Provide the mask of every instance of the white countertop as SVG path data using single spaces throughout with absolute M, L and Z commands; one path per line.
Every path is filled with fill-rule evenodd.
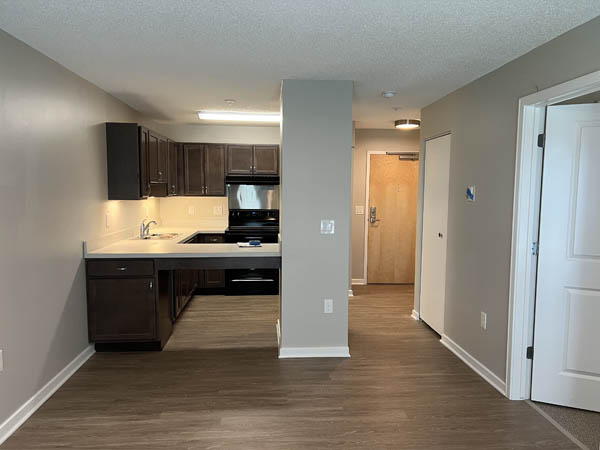
M 189 229 L 161 227 L 152 229 L 150 233 L 179 233 L 177 237 L 167 240 L 150 239 L 144 240 L 137 238 L 124 239 L 102 248 L 86 253 L 85 258 L 196 258 L 219 257 L 280 257 L 280 244 L 264 244 L 260 247 L 252 248 L 241 248 L 236 244 L 221 243 L 217 244 L 180 244 L 197 233 L 210 233 L 219 234 L 224 232 L 224 227 L 216 227 L 197 229 Z

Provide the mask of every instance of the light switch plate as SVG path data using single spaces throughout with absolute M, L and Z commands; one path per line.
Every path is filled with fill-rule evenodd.
M 487 313 L 483 312 L 481 312 L 480 325 L 482 329 L 486 330 L 487 328 Z
M 320 225 L 320 233 L 323 234 L 334 234 L 335 232 L 335 222 L 334 220 L 330 220 L 322 219 Z
M 355 214 L 358 215 L 364 215 L 364 212 L 365 210 L 363 205 L 356 205 L 355 208 Z
M 0 350 L 0 372 L 4 371 L 3 370 L 3 350 Z
M 219 216 L 223 215 L 223 208 L 220 204 L 219 206 L 214 206 L 213 209 L 213 215 L 215 216 Z
M 193 206 L 188 206 L 188 215 L 192 216 L 195 215 L 195 207 Z
M 110 211 L 106 211 L 105 216 L 105 228 L 108 229 L 110 228 Z
M 329 314 L 333 313 L 333 299 L 324 299 L 324 312 L 325 314 Z

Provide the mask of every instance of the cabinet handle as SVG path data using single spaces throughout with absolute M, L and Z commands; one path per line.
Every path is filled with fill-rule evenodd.
M 115 270 L 122 271 L 126 271 L 127 269 L 127 267 L 119 267 Z

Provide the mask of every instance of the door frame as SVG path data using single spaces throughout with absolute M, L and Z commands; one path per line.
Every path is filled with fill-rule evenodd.
M 539 202 L 541 198 L 541 172 L 536 169 L 540 152 L 537 143 L 537 136 L 545 131 L 545 107 L 600 90 L 600 70 L 537 92 L 519 99 L 514 189 L 509 302 L 507 344 L 506 379 L 506 396 L 512 400 L 531 399 L 532 360 L 527 359 L 527 347 L 533 344 L 535 295 L 537 271 L 537 257 L 532 251 L 533 239 L 537 240 L 537 231 L 539 227 Z
M 365 207 L 364 214 L 364 243 L 363 276 L 364 284 L 368 284 L 368 240 L 369 210 L 370 178 L 370 167 L 371 155 L 385 155 L 389 153 L 419 153 L 419 166 L 421 163 L 421 157 L 418 145 L 417 147 L 401 146 L 401 147 L 385 150 L 371 150 L 367 151 L 366 158 L 365 199 L 364 203 Z

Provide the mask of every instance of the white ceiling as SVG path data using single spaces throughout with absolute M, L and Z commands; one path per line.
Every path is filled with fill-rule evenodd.
M 526 0 L 237 0 L 0 0 L 0 27 L 154 119 L 182 122 L 198 122 L 193 112 L 203 109 L 262 111 L 278 111 L 280 79 L 348 79 L 355 81 L 354 118 L 361 128 L 390 128 L 395 118 L 418 117 L 420 108 L 574 27 L 600 15 L 600 0 Z M 396 90 L 399 94 L 389 101 L 380 96 L 382 90 Z M 228 98 L 237 99 L 236 105 L 229 109 L 223 101 Z

